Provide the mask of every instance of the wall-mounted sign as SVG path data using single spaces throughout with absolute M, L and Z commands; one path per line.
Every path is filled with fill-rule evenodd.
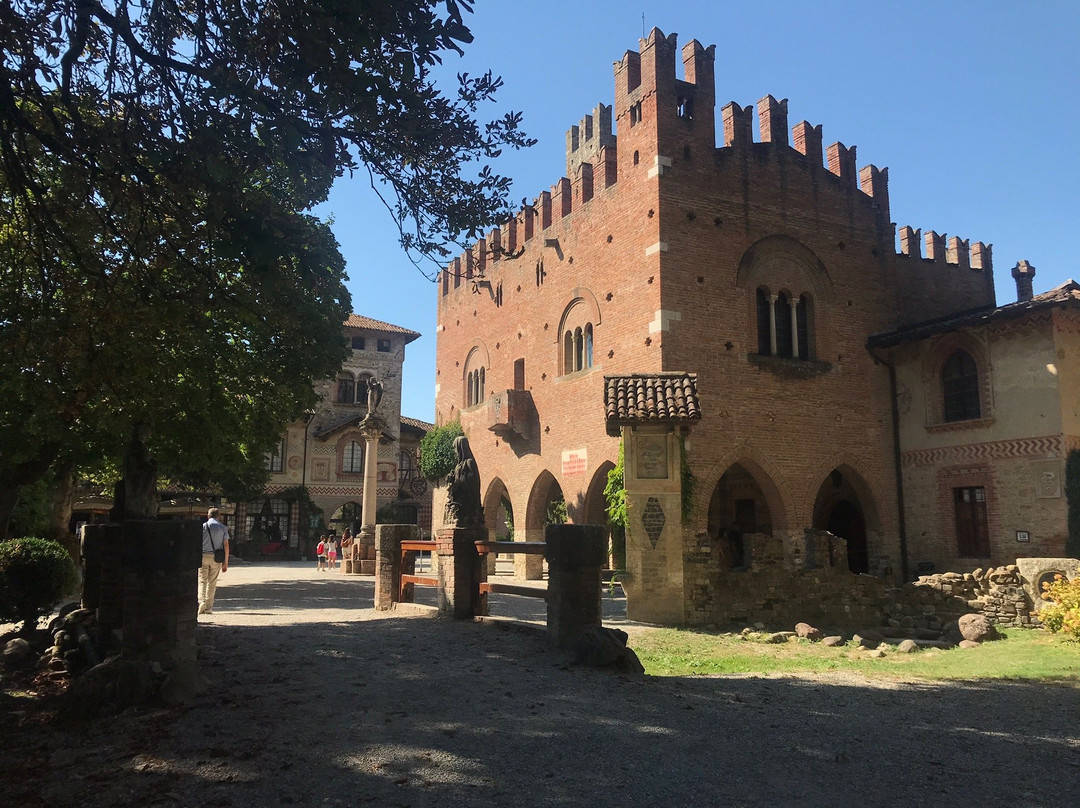
M 1018 530 L 1016 533 L 1016 538 L 1017 542 L 1021 542 L 1026 543 L 1030 541 L 1030 535 L 1029 531 L 1022 531 Z
M 587 453 L 587 449 L 583 448 L 575 450 L 567 450 L 562 452 L 562 474 L 564 477 L 585 475 L 588 463 Z

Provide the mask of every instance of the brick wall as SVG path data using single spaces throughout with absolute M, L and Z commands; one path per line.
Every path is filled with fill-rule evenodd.
M 931 259 L 896 253 L 888 203 L 886 173 L 867 166 L 861 189 L 854 169 L 854 149 L 822 150 L 819 129 L 797 126 L 799 150 L 787 144 L 786 105 L 768 97 L 760 104 L 768 142 L 752 143 L 749 108 L 714 109 L 713 51 L 690 41 L 679 54 L 674 39 L 654 30 L 637 53 L 629 52 L 615 65 L 614 136 L 583 156 L 594 156 L 591 191 L 579 155 L 567 161 L 576 175 L 539 196 L 534 207 L 451 263 L 439 287 L 436 412 L 440 422 L 461 418 L 486 486 L 504 484 L 513 506 L 518 534 L 543 528 L 531 516 L 555 479 L 576 522 L 590 512 L 608 465 L 616 460 L 618 440 L 605 436 L 602 407 L 602 375 L 675 370 L 696 372 L 704 417 L 690 435 L 688 460 L 698 483 L 697 508 L 687 530 L 708 531 L 710 495 L 723 474 L 737 462 L 749 469 L 767 501 L 774 530 L 798 529 L 822 521 L 831 474 L 840 471 L 865 520 L 869 555 L 898 570 L 897 517 L 888 374 L 865 350 L 867 336 L 914 321 L 994 301 L 991 268 L 971 269 L 958 251 Z M 812 298 L 811 361 L 758 359 L 755 294 L 762 286 Z M 536 434 L 529 441 L 491 432 L 491 403 L 465 408 L 465 365 L 474 350 L 485 359 L 486 394 L 514 386 L 514 360 L 524 359 L 524 381 L 536 407 Z M 568 374 L 562 371 L 560 323 L 574 300 L 582 300 L 594 318 L 593 368 Z M 716 115 L 724 121 L 724 146 L 716 148 Z M 832 153 L 835 173 L 823 166 L 823 150 Z M 565 451 L 588 460 L 563 466 Z M 498 252 L 511 244 L 521 255 L 510 259 Z M 674 73 L 681 57 L 685 79 Z

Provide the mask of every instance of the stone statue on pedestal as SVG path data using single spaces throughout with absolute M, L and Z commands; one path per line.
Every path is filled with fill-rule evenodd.
M 466 436 L 458 436 L 453 443 L 458 462 L 446 478 L 447 488 L 447 502 L 444 515 L 444 525 L 462 527 L 483 527 L 483 511 L 480 495 L 480 479 L 477 466 Z

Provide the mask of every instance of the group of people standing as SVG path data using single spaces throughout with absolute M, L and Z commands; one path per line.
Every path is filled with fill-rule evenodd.
M 339 543 L 333 530 L 321 538 L 316 549 L 318 561 L 317 560 L 317 571 L 331 570 L 340 566 L 339 555 L 339 549 L 342 558 L 349 553 L 353 542 L 350 528 L 345 528 Z

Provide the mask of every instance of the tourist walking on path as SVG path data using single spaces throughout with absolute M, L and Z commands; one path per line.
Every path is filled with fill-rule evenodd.
M 199 588 L 198 592 L 199 614 L 212 614 L 218 577 L 221 572 L 227 571 L 229 555 L 229 533 L 226 525 L 219 521 L 220 513 L 219 508 L 213 507 L 208 510 L 208 517 L 202 528 L 202 561 L 199 571 Z
M 320 538 L 317 548 L 317 571 L 323 571 L 326 561 L 326 536 Z
M 336 567 L 338 553 L 335 535 L 331 532 L 327 545 L 328 569 L 332 570 Z

